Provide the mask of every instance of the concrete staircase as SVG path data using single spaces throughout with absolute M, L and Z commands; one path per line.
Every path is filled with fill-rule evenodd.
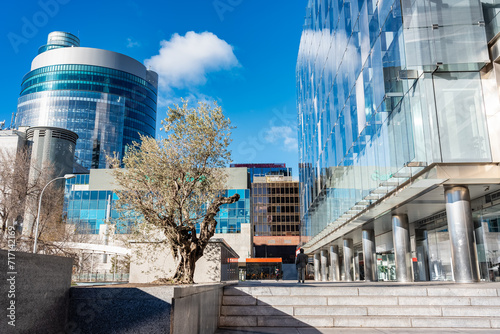
M 481 283 L 472 285 L 456 284 L 423 284 L 373 283 L 366 285 L 362 283 L 317 283 L 301 285 L 300 284 L 277 284 L 241 285 L 228 286 L 224 289 L 219 326 L 221 328 L 244 330 L 245 328 L 268 327 L 381 328 L 450 328 L 471 329 L 475 328 L 500 329 L 500 286 L 496 284 Z

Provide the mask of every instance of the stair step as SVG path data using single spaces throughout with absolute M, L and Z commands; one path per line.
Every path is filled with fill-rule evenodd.
M 270 306 L 279 305 L 301 306 L 312 305 L 351 306 L 374 306 L 378 305 L 385 306 L 459 306 L 457 305 L 465 306 L 469 305 L 478 306 L 500 306 L 500 297 L 418 297 L 402 296 L 398 297 L 394 296 L 345 296 L 341 297 L 309 296 L 227 296 L 223 295 L 223 305 L 233 305 L 237 306 L 254 305 L 266 305 Z
M 311 326 L 316 327 L 333 327 L 333 317 L 315 316 L 302 317 L 282 316 L 221 316 L 219 324 L 220 327 L 262 327 L 307 327 Z
M 294 306 L 233 306 L 235 305 L 227 306 L 222 305 L 221 308 L 221 316 L 242 316 L 246 315 L 250 316 L 265 315 L 278 315 L 294 315 Z
M 233 286 L 224 288 L 224 295 L 257 296 L 406 296 L 463 297 L 496 297 L 500 296 L 500 289 L 490 288 L 443 287 L 420 287 L 398 286 L 393 286 L 386 288 L 378 286 L 372 287 L 305 287 L 301 286 L 295 287 L 236 287 Z
M 450 328 L 466 330 L 471 329 L 500 329 L 500 289 L 492 288 L 479 288 L 463 285 L 455 287 L 443 286 L 410 286 L 406 285 L 376 286 L 301 286 L 294 287 L 290 286 L 229 286 L 224 289 L 219 325 L 226 328 L 277 328 L 285 327 L 310 328 L 392 328 L 396 330 L 400 328 Z
M 221 315 L 228 316 L 246 315 L 259 316 L 283 315 L 298 316 L 337 316 L 341 315 L 350 316 L 402 316 L 419 317 L 423 316 L 442 317 L 483 317 L 500 318 L 500 307 L 466 306 L 410 306 L 406 307 L 396 306 L 235 306 L 221 306 Z
M 500 322 L 492 320 L 488 317 L 477 318 L 469 317 L 393 317 L 353 316 L 251 316 L 221 316 L 219 326 L 224 327 L 324 327 L 328 328 L 339 327 L 382 328 L 499 328 Z

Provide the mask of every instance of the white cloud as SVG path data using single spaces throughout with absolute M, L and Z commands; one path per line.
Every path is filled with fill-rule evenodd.
M 240 65 L 233 51 L 233 47 L 225 41 L 220 39 L 215 34 L 208 32 L 196 33 L 190 30 L 184 37 L 176 33 L 168 40 L 164 40 L 160 42 L 161 46 L 159 54 L 145 60 L 145 65 L 158 73 L 160 88 L 168 90 L 172 88 L 182 89 L 189 88 L 204 84 L 206 82 L 208 73 L 224 70 L 229 70 Z
M 282 141 L 284 151 L 298 151 L 298 144 L 297 135 L 296 131 L 289 126 L 274 126 L 267 130 L 265 136 L 264 140 L 270 143 L 274 143 Z
M 136 41 L 129 37 L 128 39 L 127 37 L 127 48 L 139 47 L 140 45 L 141 44 L 137 41 Z

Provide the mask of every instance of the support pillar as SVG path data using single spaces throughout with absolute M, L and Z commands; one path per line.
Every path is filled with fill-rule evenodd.
M 332 245 L 334 246 L 330 246 L 330 271 L 331 275 L 330 280 L 333 281 L 340 281 L 339 261 L 338 250 L 338 246 L 336 245 Z
M 479 281 L 478 259 L 475 251 L 474 240 L 474 226 L 471 207 L 469 189 L 465 186 L 451 186 L 445 188 L 446 210 L 451 247 L 452 266 L 455 282 L 460 283 L 470 283 Z
M 320 252 L 316 252 L 315 254 L 314 252 L 314 280 L 316 281 L 320 281 Z
M 374 230 L 370 229 L 371 230 L 362 230 L 362 241 L 364 260 L 364 267 L 365 281 L 377 281 L 376 251 Z
M 344 239 L 343 242 L 343 251 L 344 269 L 344 273 L 345 281 L 351 281 L 353 280 L 352 276 L 353 254 L 353 240 L 351 239 Z
M 321 250 L 321 280 L 323 281 L 327 281 L 328 279 L 328 251 L 326 250 Z
M 395 214 L 392 217 L 393 239 L 395 256 L 396 276 L 397 282 L 412 282 L 411 265 L 411 249 L 409 233 L 409 226 L 407 214 Z

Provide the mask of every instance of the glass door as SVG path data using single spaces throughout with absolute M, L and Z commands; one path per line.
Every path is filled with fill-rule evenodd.
M 396 281 L 396 277 L 395 258 L 394 253 L 377 253 L 377 263 L 378 281 Z

